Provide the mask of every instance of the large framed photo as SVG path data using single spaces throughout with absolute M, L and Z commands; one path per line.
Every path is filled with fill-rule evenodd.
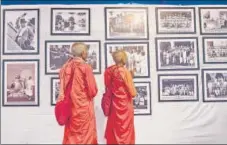
M 227 100 L 227 71 L 226 67 L 225 69 L 215 68 L 211 68 L 213 69 L 202 69 L 202 74 L 203 92 L 203 101 L 206 102 L 226 102 Z
M 159 102 L 165 102 L 184 101 L 197 101 L 199 100 L 198 81 L 198 75 L 196 74 L 159 74 L 161 75 L 158 75 L 159 90 L 158 88 L 159 94 Z
M 158 71 L 180 70 L 198 70 L 199 68 L 199 59 L 198 42 L 197 38 L 191 37 L 185 38 L 187 37 L 171 37 L 169 38 L 156 38 L 156 67 Z
M 18 60 L 15 59 L 11 60 L 3 60 L 3 72 L 2 76 L 3 80 L 2 91 L 2 102 L 3 106 L 39 106 L 39 60 L 34 59 Z
M 60 79 L 57 77 L 52 77 L 51 80 L 51 105 L 54 106 L 55 106 L 59 95 L 60 85 Z
M 136 90 L 137 90 L 137 94 L 133 100 L 134 108 L 134 115 L 151 115 L 152 113 L 151 105 L 152 107 L 151 102 L 151 95 L 152 97 L 151 88 L 151 83 L 149 82 L 134 82 Z
M 94 74 L 101 74 L 101 56 L 100 41 L 93 40 L 85 41 L 81 40 L 75 41 L 68 41 L 60 40 L 58 41 L 46 41 L 45 44 L 45 50 L 46 54 L 45 59 L 45 73 L 48 74 L 58 74 L 60 69 L 63 65 L 68 59 L 70 55 L 70 50 L 73 43 L 78 42 L 82 42 L 88 45 L 88 54 L 87 63 L 91 65 L 93 69 Z
M 4 9 L 3 12 L 3 55 L 34 55 L 39 54 L 39 9 Z
M 90 8 L 51 8 L 51 35 L 90 35 Z
M 123 42 L 121 43 L 105 43 L 105 50 L 106 56 L 105 54 L 106 64 L 106 68 L 114 64 L 113 58 L 112 57 L 112 53 L 113 53 L 117 50 L 123 50 L 127 53 L 128 61 L 126 65 L 126 67 L 130 70 L 135 70 L 134 78 L 149 78 L 150 76 L 150 70 L 149 51 L 149 44 L 145 42 L 146 43 L 140 42 Z
M 195 19 L 196 21 L 195 14 L 195 8 L 191 7 L 157 7 L 156 10 L 156 30 L 157 34 L 195 34 L 196 32 L 196 24 Z
M 227 37 L 203 37 L 203 60 L 205 64 L 218 63 L 227 63 Z
M 105 14 L 105 21 L 106 35 L 106 39 L 109 40 L 123 40 L 127 39 L 130 40 L 134 39 L 147 40 L 149 39 L 148 20 L 148 8 L 144 7 L 106 7 L 104 12 Z
M 227 35 L 227 7 L 199 7 L 199 11 L 200 25 L 200 33 L 203 35 Z

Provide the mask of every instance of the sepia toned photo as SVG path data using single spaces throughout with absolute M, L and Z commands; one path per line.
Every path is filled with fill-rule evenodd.
M 100 74 L 101 72 L 101 64 L 100 53 L 101 55 L 100 48 L 100 41 L 76 41 L 68 41 L 61 40 L 57 41 L 46 41 L 45 44 L 46 55 L 45 60 L 45 69 L 46 74 L 58 74 L 60 69 L 67 60 L 69 59 L 70 55 L 70 50 L 73 43 L 78 42 L 82 42 L 88 45 L 88 54 L 87 63 L 91 65 L 95 74 Z
M 227 33 L 227 9 L 226 7 L 220 8 L 222 7 L 200 7 L 199 9 L 200 27 L 201 31 L 200 29 L 201 34 L 219 35 L 221 34 L 226 35 Z
M 114 65 L 114 62 L 112 56 L 113 53 L 118 50 L 123 50 L 126 52 L 128 59 L 126 66 L 129 70 L 134 70 L 135 72 L 134 71 L 135 78 L 145 78 L 150 76 L 150 67 L 149 58 L 148 43 L 140 43 L 126 42 L 124 43 L 107 43 L 105 44 L 105 48 L 106 56 L 105 54 L 106 60 L 106 68 L 112 65 Z
M 88 8 L 51 8 L 51 35 L 90 35 L 90 9 Z
M 151 115 L 152 112 L 150 111 L 152 110 L 151 107 L 151 86 L 150 82 L 135 82 L 135 87 L 137 91 L 137 94 L 133 100 L 134 110 L 134 114 L 137 115 Z
M 3 100 L 2 98 L 3 104 L 3 106 L 39 106 L 39 60 L 3 60 L 3 79 L 2 92 Z
M 157 34 L 195 34 L 196 32 L 195 13 L 195 8 L 191 7 L 157 7 L 156 10 L 156 30 Z
M 156 38 L 156 67 L 158 71 L 177 70 L 194 70 L 199 69 L 199 60 L 197 38 L 191 38 L 177 37 L 173 37 L 171 38 Z
M 106 35 L 106 39 L 109 40 L 131 39 L 141 39 L 148 40 L 148 14 L 148 8 L 143 7 L 145 8 L 139 7 L 141 8 L 125 7 L 106 7 L 105 10 L 105 19 Z
M 227 37 L 204 37 L 203 40 L 203 59 L 205 64 L 214 63 L 227 63 Z
M 51 104 L 52 106 L 56 105 L 57 100 L 59 95 L 60 87 L 60 79 L 56 77 L 52 77 L 51 80 Z
M 3 21 L 4 19 L 3 26 L 3 55 L 23 55 L 27 54 L 28 55 L 32 55 L 39 54 L 39 9 L 4 9 L 3 12 Z
M 227 69 L 224 69 L 215 68 L 211 69 L 202 69 L 202 74 L 203 92 L 203 101 L 206 102 L 223 102 L 227 101 Z
M 196 74 L 166 74 L 164 75 L 160 75 L 158 76 L 159 88 L 159 102 L 181 101 L 198 101 L 199 99 L 198 94 L 199 96 L 198 89 L 198 75 Z

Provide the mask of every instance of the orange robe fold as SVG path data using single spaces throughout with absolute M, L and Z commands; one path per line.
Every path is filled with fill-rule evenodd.
M 114 65 L 106 69 L 104 76 L 105 84 L 105 85 L 107 89 L 112 88 L 113 98 L 112 100 L 111 113 L 108 117 L 105 134 L 105 137 L 107 141 L 107 144 L 135 144 L 135 139 L 134 118 L 134 110 L 132 97 L 136 96 L 136 91 L 131 74 L 130 73 L 126 68 L 122 67 L 118 67 Z
M 66 62 L 65 64 L 60 71 L 60 95 L 63 95 L 67 84 L 70 78 L 71 74 L 71 70 L 74 69 L 74 74 L 71 93 L 72 105 L 72 115 L 67 125 L 65 125 L 63 144 L 97 144 L 97 136 L 96 123 L 93 98 L 96 96 L 97 92 L 97 88 L 94 76 L 92 70 L 92 68 L 81 59 L 79 58 L 75 58 L 77 59 L 72 59 Z

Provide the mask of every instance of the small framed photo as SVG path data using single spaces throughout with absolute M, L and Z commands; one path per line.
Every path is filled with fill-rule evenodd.
M 136 40 L 134 39 L 143 40 L 147 40 L 149 39 L 148 20 L 148 8 L 144 7 L 106 7 L 104 12 L 105 14 L 105 20 L 106 36 L 106 40 L 127 40 L 125 39 L 132 40 Z
M 39 106 L 39 60 L 34 59 L 18 60 L 14 59 L 12 60 L 7 59 L 3 60 L 3 74 L 2 97 L 2 102 L 3 106 Z
M 156 67 L 158 71 L 162 71 L 179 70 L 198 70 L 199 68 L 198 42 L 197 38 L 191 37 L 185 38 L 187 37 L 171 37 L 169 38 L 156 38 Z
M 198 81 L 198 75 L 196 74 L 159 74 L 161 75 L 158 75 L 159 90 L 158 88 L 159 96 L 159 102 L 171 102 L 190 101 L 197 101 L 199 100 Z
M 126 67 L 130 70 L 135 70 L 134 78 L 149 78 L 150 76 L 150 70 L 149 51 L 149 44 L 145 42 L 125 42 L 120 43 L 105 43 L 105 50 L 106 68 L 114 64 L 113 58 L 112 57 L 112 53 L 116 51 L 117 50 L 123 50 L 127 53 L 128 61 L 126 65 Z
M 90 8 L 51 8 L 51 35 L 90 35 Z
M 199 11 L 200 25 L 200 31 L 201 35 L 227 35 L 227 7 L 199 7 Z
M 195 19 L 196 21 L 195 14 L 195 8 L 193 7 L 156 7 L 156 30 L 157 34 L 195 34 L 196 32 L 196 24 Z
M 151 95 L 152 97 L 151 88 L 151 83 L 149 82 L 135 82 L 135 87 L 137 91 L 137 94 L 133 100 L 134 108 L 134 115 L 150 115 L 152 114 L 151 101 Z
M 227 63 L 227 37 L 203 37 L 203 60 L 205 64 L 220 63 Z
M 214 68 L 210 69 L 202 69 L 202 74 L 203 92 L 203 101 L 206 102 L 226 102 L 227 100 L 227 69 L 225 68 L 222 69 L 218 68 Z
M 35 55 L 39 54 L 39 9 L 4 9 L 3 12 L 3 21 L 4 19 L 3 26 L 3 55 Z
M 60 69 L 63 65 L 68 59 L 70 54 L 70 50 L 73 43 L 78 42 L 82 42 L 88 45 L 88 54 L 87 63 L 91 65 L 93 69 L 94 74 L 101 74 L 101 56 L 100 41 L 93 40 L 85 41 L 84 40 L 72 41 L 57 40 L 55 41 L 46 41 L 45 44 L 45 50 L 46 54 L 45 59 L 45 74 L 49 75 L 58 74 Z
M 60 87 L 60 79 L 57 77 L 52 77 L 51 80 L 51 105 L 54 106 L 55 106 L 59 95 Z

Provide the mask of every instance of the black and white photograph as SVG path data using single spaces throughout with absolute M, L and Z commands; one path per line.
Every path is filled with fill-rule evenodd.
M 213 69 L 202 69 L 202 73 L 203 93 L 203 101 L 206 102 L 226 102 L 227 100 L 227 71 L 226 67 L 225 69 L 215 68 L 211 68 Z
M 206 35 L 227 35 L 227 7 L 199 7 L 199 11 L 200 25 L 200 33 Z
M 71 41 L 60 40 L 56 41 L 46 41 L 45 44 L 45 50 L 46 54 L 45 59 L 45 74 L 58 74 L 60 70 L 60 69 L 63 65 L 69 58 L 71 56 L 70 51 L 72 44 L 76 42 L 82 42 L 88 45 L 88 54 L 87 63 L 91 65 L 93 69 L 94 74 L 101 74 L 101 58 L 100 41 L 93 40 L 87 41 L 79 41 L 81 40 L 75 41 Z
M 143 7 L 106 7 L 105 10 L 105 21 L 106 35 L 106 39 L 109 40 L 126 40 L 124 39 L 133 40 L 137 39 L 142 40 L 148 40 L 149 35 L 147 34 L 149 33 L 148 26 L 148 8 Z
M 3 95 L 2 102 L 3 106 L 39 106 L 39 60 L 33 59 L 27 59 L 25 60 L 3 60 L 3 72 L 2 83 L 3 81 L 2 90 L 2 97 Z
M 51 8 L 51 35 L 90 35 L 90 8 Z
M 191 7 L 157 7 L 156 10 L 156 33 L 159 34 L 195 34 L 196 32 L 195 12 L 195 8 Z
M 54 106 L 55 106 L 59 95 L 60 83 L 60 79 L 56 77 L 51 77 L 51 105 Z
M 227 63 L 227 37 L 203 37 L 203 59 L 205 64 L 218 63 Z
M 198 83 L 198 74 L 160 74 L 161 75 L 158 75 L 159 90 L 158 88 L 159 96 L 159 102 L 163 102 L 190 101 L 197 101 L 199 100 Z
M 126 66 L 129 70 L 134 70 L 134 77 L 137 78 L 149 78 L 150 74 L 150 70 L 149 51 L 149 44 L 145 42 L 146 43 L 140 42 L 124 42 L 122 43 L 105 43 L 105 57 L 106 68 L 112 65 L 114 65 L 114 61 L 112 57 L 112 55 L 115 51 L 119 50 L 123 50 L 126 52 L 128 59 Z
M 3 55 L 35 55 L 39 54 L 39 9 L 4 9 L 3 12 L 3 21 L 4 19 L 3 26 Z
M 134 108 L 134 115 L 150 115 L 152 114 L 151 103 L 151 83 L 149 82 L 134 82 L 136 90 L 137 90 L 137 94 L 133 100 Z
M 198 70 L 199 68 L 199 59 L 198 42 L 197 38 L 190 37 L 186 38 L 182 37 L 172 37 L 170 38 L 156 38 L 156 67 L 158 71 L 180 70 Z

